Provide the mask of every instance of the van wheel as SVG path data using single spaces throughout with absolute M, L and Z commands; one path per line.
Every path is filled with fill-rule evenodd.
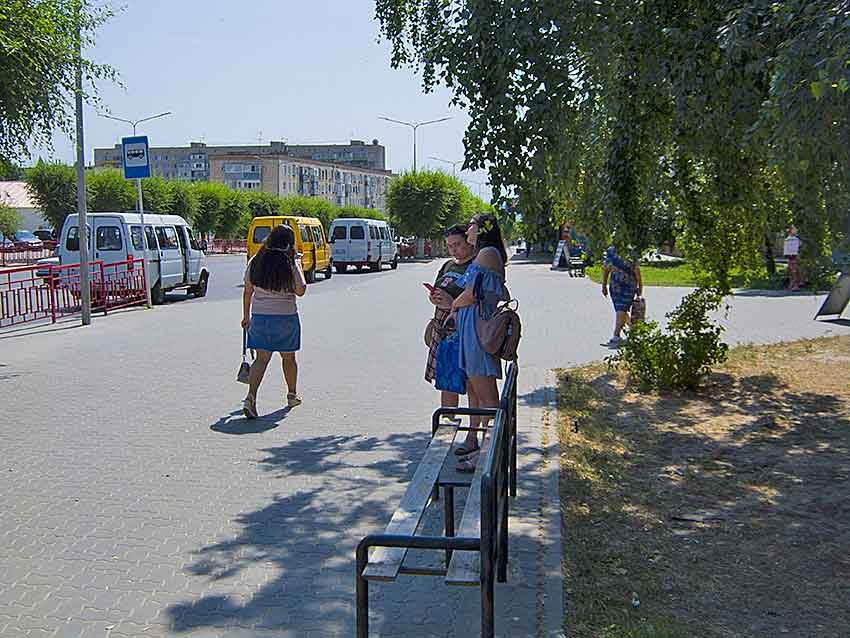
M 161 305 L 165 303 L 165 292 L 162 290 L 161 283 L 158 281 L 152 289 L 151 292 L 151 299 L 153 305 Z
M 381 259 L 377 259 L 379 260 L 372 264 L 370 264 L 370 270 L 373 272 L 377 272 L 381 270 L 382 268 L 382 263 Z
M 309 270 L 309 271 L 305 273 L 305 280 L 307 284 L 309 284 L 314 283 L 315 279 L 315 265 L 314 267 Z
M 337 264 L 339 265 L 335 265 L 335 270 L 336 268 L 337 273 L 341 274 L 346 272 L 347 270 L 347 265 L 345 264 Z
M 398 256 L 396 255 L 391 264 L 391 269 L 395 270 L 398 266 L 399 260 Z
M 204 273 L 196 286 L 194 286 L 192 290 L 194 298 L 201 298 L 205 297 L 207 293 L 208 281 L 208 275 Z
M 331 278 L 332 277 L 333 269 L 332 265 L 329 263 L 325 271 L 324 272 L 324 277 L 326 280 Z

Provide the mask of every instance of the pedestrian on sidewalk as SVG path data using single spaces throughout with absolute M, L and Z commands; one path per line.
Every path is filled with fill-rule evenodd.
M 256 402 L 257 392 L 273 353 L 277 352 L 281 354 L 283 371 L 287 387 L 286 404 L 290 408 L 302 404 L 302 398 L 297 392 L 297 380 L 298 368 L 295 354 L 301 347 L 301 328 L 296 299 L 306 293 L 306 283 L 300 261 L 294 253 L 295 238 L 292 229 L 287 225 L 279 225 L 271 232 L 255 256 L 250 260 L 246 269 L 244 280 L 242 328 L 248 330 L 247 341 L 248 347 L 255 350 L 257 356 L 250 369 L 248 394 L 243 402 L 243 414 L 250 419 L 258 417 Z
M 492 317 L 500 301 L 510 300 L 505 284 L 505 268 L 507 261 L 507 253 L 497 219 L 493 214 L 478 214 L 470 221 L 466 236 L 469 244 L 474 247 L 476 256 L 464 275 L 456 282 L 465 290 L 453 301 L 448 321 L 455 320 L 460 341 L 460 364 L 467 376 L 470 408 L 499 408 L 498 379 L 502 378 L 502 367 L 499 359 L 485 351 L 478 336 L 477 323 L 479 315 L 486 320 Z M 454 451 L 462 457 L 455 469 L 461 472 L 474 472 L 478 457 L 479 443 L 476 431 L 469 431 L 464 443 Z M 473 418 L 470 423 L 474 426 L 487 421 Z
M 784 239 L 783 252 L 788 261 L 788 272 L 789 276 L 788 287 L 791 291 L 798 291 L 802 284 L 802 275 L 799 262 L 799 256 L 801 241 L 797 233 L 797 229 L 794 225 L 790 225 L 788 232 L 788 236 Z
M 430 383 L 434 383 L 437 390 L 441 392 L 441 408 L 459 407 L 459 394 L 445 388 L 442 376 L 437 369 L 437 352 L 443 340 L 455 334 L 454 324 L 445 325 L 446 320 L 451 311 L 452 302 L 464 291 L 457 283 L 466 272 L 474 257 L 474 247 L 467 242 L 466 235 L 468 228 L 466 224 L 458 224 L 447 229 L 444 233 L 448 251 L 452 258 L 446 261 L 439 270 L 433 286 L 429 291 L 429 301 L 435 306 L 434 315 L 430 322 L 427 332 L 429 351 L 426 364 L 425 379 Z M 454 424 L 460 424 L 460 418 L 449 419 Z
M 630 313 L 635 296 L 642 297 L 643 287 L 640 269 L 637 260 L 626 260 L 618 255 L 614 246 L 610 246 L 606 252 L 602 278 L 602 292 L 603 296 L 609 297 L 609 280 L 610 282 L 610 296 L 615 312 L 615 320 L 613 336 L 607 343 L 608 348 L 616 348 L 623 344 L 622 331 L 624 327 L 630 324 Z

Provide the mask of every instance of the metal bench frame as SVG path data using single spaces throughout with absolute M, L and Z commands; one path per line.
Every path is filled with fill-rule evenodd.
M 478 409 L 446 408 L 435 411 L 432 422 L 433 433 L 442 414 L 493 417 L 494 421 L 490 431 L 490 443 L 481 473 L 480 538 L 454 536 L 453 485 L 445 488 L 445 536 L 427 536 L 380 534 L 367 535 L 358 545 L 356 552 L 356 638 L 368 638 L 369 616 L 368 580 L 362 575 L 369 561 L 369 550 L 374 547 L 392 547 L 441 550 L 446 551 L 447 569 L 406 567 L 402 564 L 398 573 L 416 575 L 447 576 L 453 551 L 474 551 L 480 554 L 481 622 L 481 638 L 493 638 L 495 634 L 494 591 L 495 582 L 507 582 L 509 497 L 516 495 L 516 410 L 518 366 L 514 361 L 508 369 L 498 409 Z M 439 488 L 440 483 L 437 477 L 434 488 Z M 479 429 L 470 427 L 458 430 Z

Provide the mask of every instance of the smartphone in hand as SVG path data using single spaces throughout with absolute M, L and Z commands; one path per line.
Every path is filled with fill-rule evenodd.
M 423 283 L 422 285 L 426 287 L 431 293 L 435 292 L 436 288 L 432 285 L 428 283 L 424 282 Z

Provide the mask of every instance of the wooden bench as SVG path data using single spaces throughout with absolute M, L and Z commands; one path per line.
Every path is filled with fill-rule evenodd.
M 494 634 L 494 583 L 507 581 L 509 494 L 516 495 L 516 386 L 519 366 L 513 362 L 508 369 L 498 409 L 440 409 L 433 414 L 432 439 L 398 507 L 383 533 L 366 536 L 357 546 L 357 638 L 368 638 L 368 581 L 394 581 L 399 574 L 442 576 L 449 585 L 480 586 L 482 604 L 481 637 L 491 638 Z M 438 425 L 442 414 L 485 417 L 493 419 L 492 426 L 483 428 L 484 440 L 474 474 L 461 474 L 454 471 L 455 455 L 450 453 L 455 436 L 472 428 Z M 416 532 L 426 508 L 437 499 L 441 489 L 444 494 L 444 536 L 417 536 Z M 408 549 L 443 550 L 446 557 L 446 568 L 407 567 L 403 564 Z M 454 490 L 458 488 L 468 488 L 459 530 L 454 530 Z

